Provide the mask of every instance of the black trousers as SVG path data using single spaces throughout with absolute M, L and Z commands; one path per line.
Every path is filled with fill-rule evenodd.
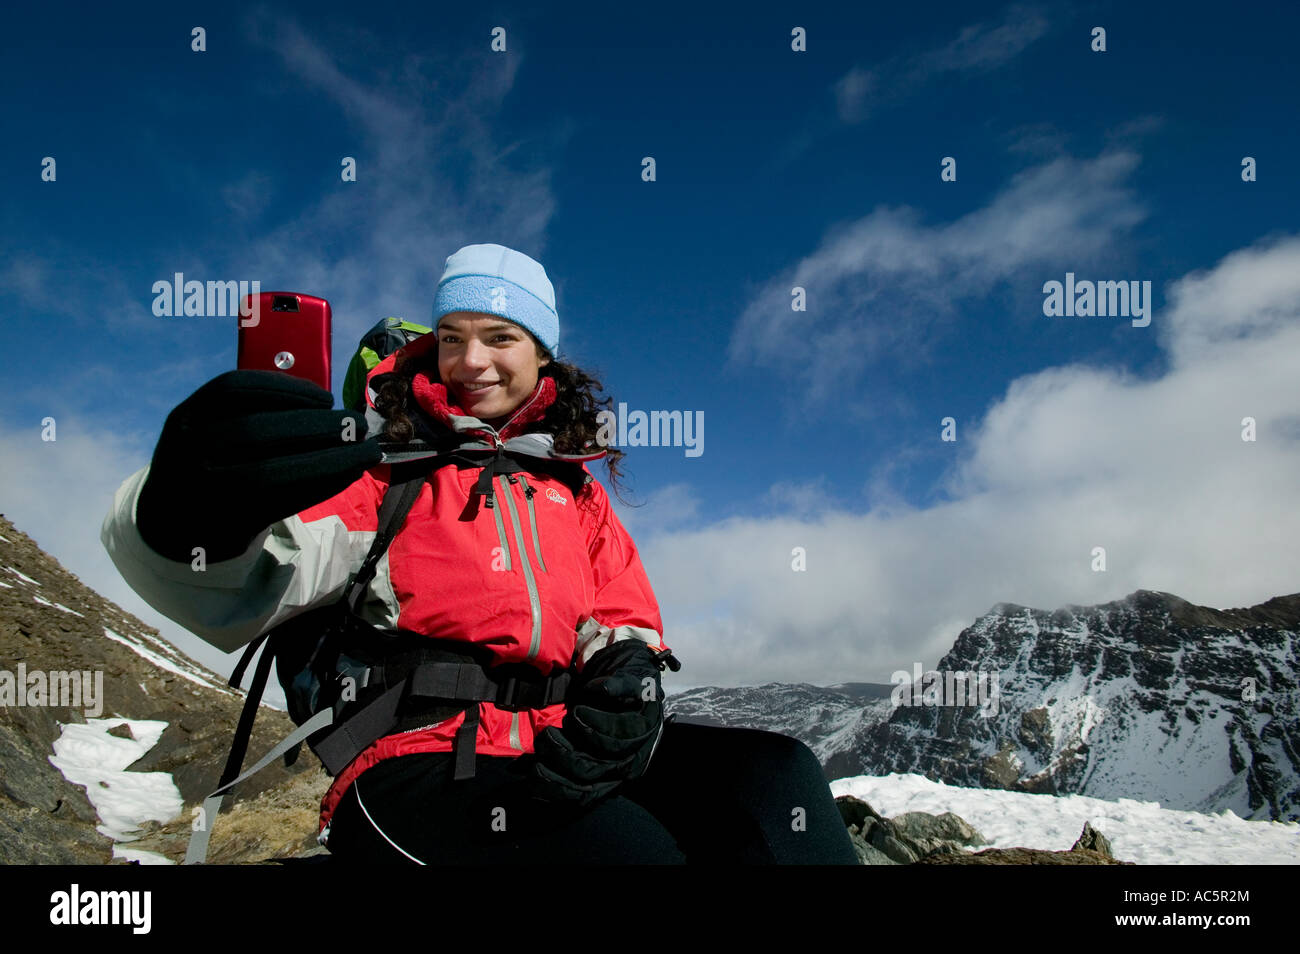
M 543 809 L 525 795 L 523 774 L 533 756 L 507 757 L 477 756 L 475 778 L 454 782 L 451 753 L 427 753 L 389 759 L 365 771 L 348 790 L 333 817 L 327 846 L 335 860 L 368 863 L 482 864 L 858 864 L 856 855 L 815 755 L 797 739 L 771 732 L 710 726 L 668 721 L 650 766 L 642 778 L 624 784 L 613 794 L 580 810 Z

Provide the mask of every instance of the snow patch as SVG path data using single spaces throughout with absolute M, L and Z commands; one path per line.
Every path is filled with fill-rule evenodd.
M 62 603 L 52 602 L 44 599 L 38 595 L 33 598 L 39 603 L 56 608 L 62 611 L 85 618 L 84 615 L 61 604 Z
M 125 637 L 120 635 L 105 627 L 104 632 L 107 637 L 121 643 L 155 665 L 183 677 L 190 681 L 218 691 L 225 691 L 206 680 L 193 671 L 178 665 L 174 662 Z
M 163 720 L 88 719 L 86 724 L 64 723 L 61 735 L 54 743 L 54 755 L 48 758 L 70 783 L 85 787 L 87 797 L 102 820 L 96 830 L 117 841 L 132 841 L 131 833 L 145 820 L 167 821 L 183 812 L 183 799 L 168 772 L 127 772 L 127 768 L 147 753 L 158 741 L 168 724 Z M 108 734 L 109 730 L 124 724 L 128 726 L 133 738 L 122 738 Z
M 6 566 L 2 568 L 12 573 L 24 581 L 29 584 L 39 586 L 43 584 L 29 577 L 12 567 Z
M 1058 796 L 950 786 L 917 775 L 859 776 L 830 782 L 833 796 L 854 795 L 888 818 L 913 810 L 936 814 L 953 812 L 976 828 L 991 843 L 974 849 L 1021 847 L 1055 851 L 1070 849 L 1087 821 L 1108 838 L 1116 859 L 1151 865 L 1300 864 L 1300 822 L 1246 821 L 1230 810 L 1209 814 L 1160 808 L 1159 803 L 1121 798 L 1115 801 L 1080 795 Z

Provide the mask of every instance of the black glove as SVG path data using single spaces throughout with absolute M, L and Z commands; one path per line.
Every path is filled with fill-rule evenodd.
M 536 739 L 534 764 L 535 798 L 561 804 L 583 805 L 607 795 L 624 782 L 643 775 L 659 739 L 663 723 L 663 697 L 660 674 L 664 665 L 677 663 L 669 652 L 658 653 L 639 640 L 627 639 L 604 648 L 593 655 L 570 688 L 567 713 L 560 727 L 550 726 Z
M 194 547 L 203 547 L 208 563 L 239 556 L 259 533 L 277 521 L 341 492 L 383 457 L 376 440 L 362 440 L 367 430 L 363 416 L 354 411 L 332 410 L 333 395 L 313 383 L 279 372 L 242 370 L 227 372 L 206 383 L 168 414 L 137 507 L 137 527 L 144 541 L 156 552 L 173 560 L 190 562 Z M 344 421 L 352 417 L 357 440 L 344 440 Z

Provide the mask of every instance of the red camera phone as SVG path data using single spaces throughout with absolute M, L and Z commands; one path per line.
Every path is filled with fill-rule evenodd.
M 309 295 L 284 292 L 263 292 L 245 297 L 241 304 L 239 323 L 237 369 L 278 370 L 314 383 L 331 392 L 331 307 L 327 300 Z

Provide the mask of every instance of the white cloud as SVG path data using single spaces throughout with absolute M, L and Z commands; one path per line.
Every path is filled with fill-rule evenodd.
M 1086 161 L 1063 156 L 1019 172 L 989 204 L 950 223 L 926 226 L 913 208 L 880 207 L 858 220 L 832 230 L 816 250 L 768 282 L 742 312 L 729 342 L 728 360 L 775 368 L 801 379 L 807 391 L 806 405 L 843 391 L 845 379 L 884 359 L 910 359 L 933 338 L 935 323 L 953 312 L 961 300 L 984 294 L 1028 268 L 1052 266 L 1066 260 L 1076 267 L 1114 252 L 1130 229 L 1145 218 L 1146 210 L 1126 182 L 1138 164 L 1137 154 L 1119 149 Z M 792 289 L 797 286 L 806 290 L 807 312 L 791 311 Z M 817 335 L 790 330 L 816 322 Z
M 1212 359 L 1225 344 L 1255 338 L 1294 326 L 1299 306 L 1296 293 L 1300 271 L 1300 237 L 1273 236 L 1255 246 L 1231 253 L 1213 269 L 1191 273 L 1172 285 L 1169 292 L 1170 313 L 1156 328 L 1173 361 L 1180 365 Z
M 647 531 L 693 523 L 699 519 L 700 501 L 690 484 L 683 483 L 670 484 L 660 487 L 643 499 L 633 491 L 625 490 L 625 494 L 636 506 L 625 506 L 612 492 L 607 477 L 601 476 L 601 480 L 610 496 L 611 502 L 619 519 L 635 540 L 643 528 Z
M 1300 589 L 1300 480 L 1300 393 L 1295 384 L 1300 355 L 1300 237 L 1261 241 L 1171 285 L 1167 307 L 1150 326 L 1171 360 L 1164 375 L 1145 381 L 1113 368 L 1064 365 L 1017 378 L 974 428 L 958 435 L 968 449 L 947 482 L 949 501 L 922 510 L 901 505 L 860 514 L 835 509 L 799 519 L 737 519 L 689 531 L 662 534 L 639 545 L 665 614 L 666 636 L 684 663 L 677 686 L 802 681 L 826 684 L 849 680 L 884 681 L 916 660 L 933 666 L 975 616 L 1004 601 L 1044 608 L 1109 601 L 1141 588 L 1168 591 L 1205 606 L 1245 606 Z M 1249 415 L 1258 421 L 1258 441 L 1241 441 L 1241 420 Z M 791 571 L 792 547 L 806 548 L 808 572 Z M 1106 547 L 1107 572 L 1092 572 L 1092 548 Z

